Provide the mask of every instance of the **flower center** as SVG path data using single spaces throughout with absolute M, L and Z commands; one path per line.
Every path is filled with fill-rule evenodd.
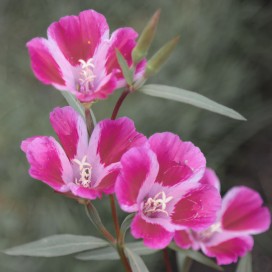
M 83 186 L 85 188 L 90 188 L 91 180 L 91 174 L 92 168 L 91 164 L 86 161 L 87 160 L 87 156 L 84 156 L 81 161 L 76 159 L 73 160 L 73 162 L 74 162 L 78 165 L 79 169 L 79 175 L 80 177 L 75 179 L 75 184 Z
M 167 205 L 166 204 L 170 202 L 173 198 L 172 196 L 166 197 L 165 191 L 164 193 L 163 191 L 156 194 L 152 199 L 151 197 L 146 200 L 143 207 L 143 213 L 148 216 L 154 213 L 159 212 L 166 213 L 164 214 L 169 215 L 167 211 L 166 210 Z
M 218 222 L 212 225 L 207 229 L 196 234 L 198 238 L 199 239 L 203 241 L 207 241 L 208 240 L 212 237 L 214 233 L 218 232 L 221 226 L 221 224 L 222 223 Z
M 81 66 L 81 70 L 80 74 L 79 81 L 78 91 L 81 92 L 85 93 L 89 91 L 93 86 L 93 82 L 96 77 L 94 74 L 93 70 L 95 66 L 94 66 L 92 57 L 86 62 L 81 59 L 79 61 Z

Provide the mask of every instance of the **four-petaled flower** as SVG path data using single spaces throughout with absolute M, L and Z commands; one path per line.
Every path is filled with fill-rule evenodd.
M 228 264 L 233 262 L 237 262 L 238 258 L 243 256 L 248 252 L 252 250 L 254 241 L 250 235 L 262 233 L 268 229 L 271 221 L 268 208 L 262 206 L 263 202 L 260 196 L 256 191 L 244 186 L 239 186 L 233 188 L 227 192 L 222 201 L 222 207 L 218 214 L 218 217 L 216 222 L 206 229 L 202 231 L 188 230 L 177 231 L 175 234 L 175 240 L 176 244 L 185 249 L 192 248 L 195 250 L 201 249 L 208 257 L 215 257 L 219 265 Z M 204 184 L 211 184 L 215 186 L 219 189 L 220 187 L 218 178 L 211 169 L 207 169 L 203 178 L 201 181 Z
M 173 237 L 175 230 L 190 228 L 200 230 L 210 225 L 215 221 L 217 212 L 220 207 L 221 199 L 218 191 L 212 185 L 203 185 L 198 182 L 204 172 L 206 161 L 201 151 L 190 142 L 182 142 L 178 136 L 171 133 L 155 133 L 149 140 L 150 147 L 143 147 L 133 148 L 126 152 L 121 159 L 122 168 L 116 182 L 115 191 L 120 205 L 123 210 L 129 212 L 137 212 L 131 225 L 131 229 L 132 235 L 136 238 L 143 238 L 145 245 L 152 248 L 164 248 L 169 244 Z
M 50 25 L 47 34 L 49 39 L 41 38 L 35 38 L 28 42 L 27 45 L 30 55 L 32 68 L 37 78 L 45 84 L 51 84 L 56 88 L 62 91 L 68 91 L 72 93 L 82 102 L 91 102 L 98 99 L 106 99 L 115 89 L 125 86 L 125 81 L 116 57 L 115 48 L 120 51 L 128 63 L 128 66 L 132 64 L 131 53 L 136 44 L 135 40 L 138 35 L 132 28 L 118 28 L 109 38 L 109 28 L 105 18 L 102 14 L 98 13 L 93 10 L 87 10 L 80 13 L 79 16 L 66 16 L 55 22 Z M 144 71 L 146 61 L 144 60 L 137 65 L 135 73 L 135 79 L 140 78 Z
M 40 136 L 29 138 L 23 141 L 21 147 L 26 154 L 28 160 L 31 166 L 29 172 L 32 177 L 40 180 L 46 183 L 56 191 L 64 193 L 71 193 L 76 196 L 88 199 L 93 199 L 101 197 L 102 193 L 109 194 L 114 193 L 114 184 L 120 168 L 120 160 L 122 155 L 131 147 L 145 145 L 147 140 L 144 136 L 136 131 L 133 122 L 127 118 L 120 118 L 116 120 L 103 120 L 96 125 L 89 141 L 86 125 L 82 117 L 71 107 L 68 106 L 63 108 L 56 108 L 51 112 L 50 119 L 52 125 L 60 141 L 61 145 L 52 137 Z

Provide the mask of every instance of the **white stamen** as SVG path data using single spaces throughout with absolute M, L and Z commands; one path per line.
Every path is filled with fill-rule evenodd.
M 91 164 L 86 161 L 87 160 L 87 156 L 85 155 L 82 159 L 81 161 L 76 159 L 72 160 L 79 166 L 80 176 L 80 177 L 78 180 L 76 177 L 75 182 L 75 184 L 83 186 L 84 188 L 88 188 L 90 187 L 91 179 L 91 171 L 92 167 Z
M 92 87 L 93 83 L 93 82 L 96 77 L 94 74 L 93 70 L 95 67 L 93 62 L 93 58 L 91 58 L 87 60 L 87 62 L 81 59 L 79 61 L 81 65 L 81 69 L 79 81 L 79 91 L 84 92 L 88 92 L 91 87 Z
M 168 212 L 166 210 L 166 204 L 170 202 L 173 198 L 172 196 L 166 197 L 166 196 L 165 192 L 162 191 L 157 194 L 152 198 L 148 198 L 144 205 L 143 210 L 144 213 L 147 214 L 158 212 L 161 212 L 166 214 L 167 216 L 168 214 Z

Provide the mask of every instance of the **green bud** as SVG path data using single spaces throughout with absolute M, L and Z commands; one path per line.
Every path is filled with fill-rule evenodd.
M 157 10 L 152 17 L 144 29 L 139 38 L 137 44 L 134 49 L 133 48 L 132 55 L 133 63 L 136 64 L 146 56 L 149 49 L 153 40 L 157 27 L 159 20 L 160 14 L 160 10 Z
M 180 38 L 179 36 L 174 38 L 168 42 L 154 54 L 150 60 L 148 61 L 147 66 L 145 73 L 145 78 L 148 78 L 152 76 L 159 71 L 161 67 L 167 60 L 175 48 Z

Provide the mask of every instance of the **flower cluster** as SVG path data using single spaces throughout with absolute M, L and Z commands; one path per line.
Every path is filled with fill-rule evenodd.
M 221 201 L 218 179 L 213 171 L 206 168 L 206 160 L 200 149 L 190 142 L 183 141 L 176 135 L 170 132 L 156 133 L 147 139 L 144 135 L 136 131 L 133 121 L 126 117 L 115 120 L 108 119 L 100 121 L 89 134 L 86 121 L 73 107 L 68 107 L 56 108 L 50 113 L 50 122 L 59 139 L 59 144 L 53 137 L 39 136 L 28 138 L 22 142 L 21 147 L 25 153 L 30 166 L 29 174 L 34 178 L 40 180 L 64 195 L 91 200 L 107 195 L 115 194 L 121 209 L 129 213 L 135 213 L 131 226 L 131 233 L 136 238 L 141 238 L 146 246 L 155 249 L 164 249 L 173 239 L 180 248 L 201 249 L 206 255 L 217 258 L 218 264 L 229 264 L 252 249 L 253 243 L 251 235 L 266 231 L 270 224 L 270 216 L 267 208 L 262 207 L 262 201 L 257 192 L 245 187 L 237 187 L 230 190 Z M 82 11 L 78 16 L 66 16 L 48 27 L 48 39 L 34 38 L 27 44 L 34 73 L 39 80 L 46 84 L 51 84 L 59 90 L 71 92 L 82 104 L 91 103 L 99 99 L 105 99 L 118 88 L 127 86 L 116 55 L 117 48 L 127 63 L 128 67 L 132 67 L 134 81 L 142 77 L 146 67 L 146 59 L 133 63 L 132 52 L 136 45 L 137 33 L 131 28 L 121 28 L 109 35 L 109 28 L 104 16 L 92 10 Z

